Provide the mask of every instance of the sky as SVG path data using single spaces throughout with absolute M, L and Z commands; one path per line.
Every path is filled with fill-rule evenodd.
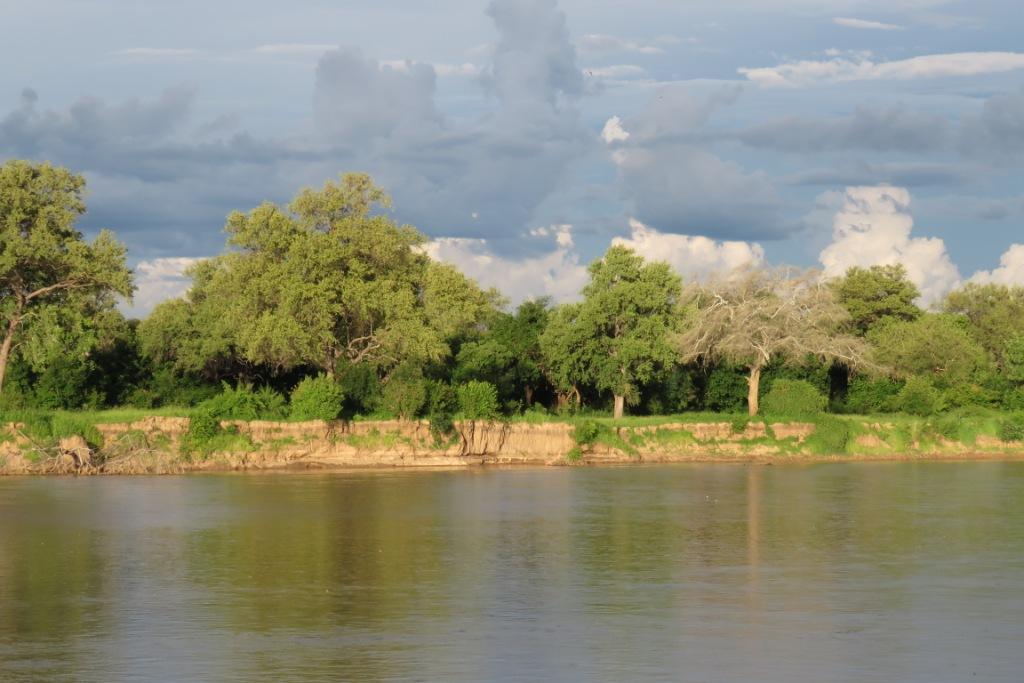
M 547 0 L 203 0 L 0 0 L 0 123 L 0 158 L 50 160 L 86 175 L 89 209 L 80 226 L 88 236 L 109 227 L 127 244 L 139 291 L 127 312 L 137 316 L 186 289 L 185 267 L 223 250 L 226 214 L 268 201 L 284 203 L 304 186 L 318 185 L 347 171 L 367 171 L 394 197 L 394 219 L 414 225 L 431 238 L 426 252 L 505 292 L 513 303 L 536 295 L 571 301 L 586 280 L 586 264 L 617 243 L 671 264 L 689 281 L 748 264 L 792 264 L 840 275 L 849 266 L 903 262 L 929 305 L 965 281 L 1024 284 L 1024 67 L 1019 0 Z

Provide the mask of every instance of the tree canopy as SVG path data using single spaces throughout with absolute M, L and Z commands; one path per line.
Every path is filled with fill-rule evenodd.
M 115 295 L 130 297 L 132 293 L 132 276 L 125 263 L 126 250 L 109 231 L 103 231 L 91 242 L 87 242 L 75 226 L 77 220 L 85 211 L 83 178 L 63 168 L 23 161 L 10 161 L 0 166 L 0 393 L 2 391 L 8 365 L 13 355 L 20 350 L 38 366 L 55 355 L 84 354 L 97 342 L 97 336 L 90 333 L 115 305 Z
M 734 274 L 732 278 L 692 287 L 688 293 L 687 304 L 693 312 L 691 326 L 676 339 L 683 361 L 703 360 L 709 362 L 722 360 L 748 367 L 748 408 L 751 415 L 758 414 L 760 380 L 763 369 L 776 358 L 792 363 L 804 363 L 813 358 L 839 362 L 854 367 L 867 363 L 868 348 L 862 340 L 843 332 L 849 321 L 849 314 L 836 300 L 833 290 L 813 271 L 801 273 L 787 269 L 755 270 Z
M 589 266 L 591 280 L 583 289 L 583 301 L 579 304 L 565 307 L 553 322 L 557 326 L 542 337 L 541 345 L 549 366 L 560 369 L 562 385 L 583 379 L 592 382 L 598 390 L 612 393 L 614 400 L 614 415 L 621 418 L 626 402 L 635 403 L 639 397 L 639 384 L 650 381 L 658 368 L 671 363 L 674 355 L 667 335 L 677 329 L 675 310 L 681 293 L 681 280 L 665 262 L 645 263 L 642 257 L 622 246 L 612 246 L 603 257 Z
M 889 319 L 907 321 L 917 318 L 921 312 L 914 302 L 920 295 L 918 288 L 908 279 L 905 267 L 901 264 L 889 265 L 877 265 L 869 268 L 851 267 L 845 275 L 832 281 L 831 286 L 835 292 L 837 301 L 845 307 L 850 314 L 851 324 L 858 334 L 863 335 L 882 321 Z

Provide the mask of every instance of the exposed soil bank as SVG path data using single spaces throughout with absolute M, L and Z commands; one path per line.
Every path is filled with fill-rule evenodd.
M 427 422 L 224 422 L 223 426 L 239 435 L 230 449 L 199 456 L 182 449 L 182 440 L 188 429 L 188 418 L 151 417 L 129 424 L 97 425 L 104 445 L 90 447 L 82 437 L 71 437 L 47 448 L 35 443 L 16 425 L 7 425 L 0 434 L 0 474 L 154 474 L 211 471 L 311 468 L 465 467 L 487 465 L 546 465 L 699 462 L 781 462 L 861 460 L 1024 458 L 1024 444 L 1007 444 L 982 435 L 971 445 L 948 441 L 890 445 L 885 437 L 888 424 L 868 424 L 842 455 L 816 455 L 804 445 L 816 427 L 806 423 L 749 423 L 740 433 L 728 422 L 686 423 L 611 428 L 594 444 L 577 447 L 573 425 L 561 423 L 536 424 L 462 421 L 448 444 L 436 444 Z

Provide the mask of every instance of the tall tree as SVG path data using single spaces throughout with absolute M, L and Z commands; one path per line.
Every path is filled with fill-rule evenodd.
M 748 370 L 748 407 L 750 416 L 758 414 L 761 373 L 776 357 L 793 364 L 802 364 L 815 357 L 825 361 L 837 361 L 853 367 L 867 364 L 868 348 L 863 340 L 842 331 L 849 323 L 849 312 L 836 301 L 834 292 L 815 271 L 799 272 L 784 268 L 751 270 L 728 279 L 691 288 L 684 302 L 692 318 L 690 327 L 676 339 L 683 361 L 703 360 L 707 362 L 726 361 L 745 365 Z
M 969 283 L 962 288 L 949 294 L 943 304 L 946 312 L 964 316 L 969 322 L 969 332 L 993 358 L 1002 370 L 1006 368 L 1006 352 L 1008 343 L 1017 336 L 1024 335 L 1024 287 Z
M 583 290 L 583 302 L 561 309 L 541 339 L 541 346 L 552 367 L 569 367 L 565 378 L 574 384 L 581 380 L 592 383 L 598 390 L 613 394 L 615 418 L 623 417 L 626 402 L 635 403 L 639 398 L 639 385 L 651 380 L 659 368 L 672 362 L 674 354 L 668 336 L 677 329 L 676 308 L 682 288 L 680 278 L 663 262 L 645 263 L 643 258 L 623 246 L 612 246 L 600 260 L 589 265 L 591 280 Z M 573 377 L 573 367 L 578 368 L 583 377 Z
M 954 315 L 928 313 L 913 321 L 905 322 L 891 321 L 872 330 L 867 338 L 875 349 L 875 357 L 895 376 L 902 379 L 918 376 L 927 377 L 937 385 L 944 388 L 975 382 L 988 367 L 989 359 L 984 349 L 972 336 L 963 320 Z
M 29 339 L 35 347 L 50 345 L 72 326 L 87 326 L 89 318 L 114 306 L 116 294 L 129 298 L 132 293 L 132 276 L 125 263 L 126 249 L 105 229 L 89 244 L 75 227 L 75 222 L 85 211 L 83 178 L 63 168 L 16 160 L 0 165 L 0 393 L 12 354 Z
M 920 295 L 918 288 L 908 279 L 905 267 L 901 264 L 889 265 L 876 265 L 869 268 L 851 267 L 844 276 L 831 281 L 837 299 L 849 312 L 854 329 L 862 336 L 882 321 L 889 319 L 903 321 L 915 320 L 922 312 L 914 302 Z
M 375 208 L 391 206 L 389 198 L 364 174 L 346 174 L 337 182 L 327 182 L 321 190 L 304 189 L 287 208 L 267 203 L 249 212 L 230 214 L 227 223 L 229 252 L 201 264 L 194 273 L 195 283 L 188 297 L 194 309 L 188 317 L 175 310 L 161 311 L 164 331 L 152 329 L 142 336 L 158 345 L 178 328 L 190 330 L 189 343 L 181 343 L 176 358 L 194 370 L 218 354 L 235 355 L 247 361 L 282 370 L 309 365 L 332 375 L 345 365 L 367 363 L 385 373 L 404 362 L 436 360 L 449 353 L 448 339 L 475 325 L 492 309 L 497 295 L 485 292 L 452 267 L 432 261 L 422 250 L 425 238 L 410 226 L 400 226 Z M 149 344 L 150 355 L 159 355 L 159 349 Z

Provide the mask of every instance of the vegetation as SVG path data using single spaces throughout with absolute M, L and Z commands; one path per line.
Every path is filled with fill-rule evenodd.
M 231 420 L 429 419 L 436 444 L 451 443 L 457 420 L 573 420 L 581 452 L 605 441 L 626 449 L 647 433 L 622 431 L 675 423 L 734 422 L 745 435 L 749 422 L 739 411 L 816 423 L 813 449 L 835 453 L 864 435 L 849 414 L 893 426 L 892 443 L 912 444 L 991 437 L 1015 442 L 1024 402 L 1024 288 L 967 284 L 931 312 L 917 307 L 918 291 L 900 265 L 855 268 L 836 280 L 793 269 L 750 269 L 685 287 L 669 267 L 616 245 L 589 266 L 590 279 L 578 303 L 556 305 L 544 298 L 508 308 L 501 297 L 426 255 L 424 235 L 391 219 L 389 197 L 365 174 L 348 174 L 317 189 L 302 189 L 288 205 L 265 204 L 227 217 L 225 252 L 193 267 L 187 296 L 161 304 L 143 321 L 125 320 L 115 305 L 133 290 L 124 247 L 107 231 L 88 241 L 74 225 L 85 210 L 83 177 L 45 164 L 12 161 L 0 166 L 0 422 L 17 422 L 43 443 L 71 434 L 96 442 L 95 425 L 158 414 L 193 418 L 189 440 L 196 453 L 245 438 L 220 427 Z M 668 429 L 658 439 L 691 439 Z

